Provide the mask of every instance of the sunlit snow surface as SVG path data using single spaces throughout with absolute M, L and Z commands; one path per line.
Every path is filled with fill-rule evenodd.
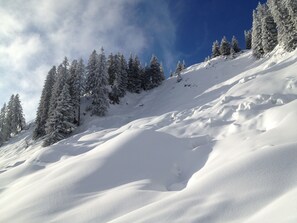
M 111 107 L 109 114 L 102 119 L 83 115 L 83 124 L 73 136 L 50 147 L 44 148 L 30 140 L 32 129 L 22 133 L 0 148 L 0 222 L 11 223 L 60 222 L 70 223 L 101 222 L 192 223 L 232 222 L 245 223 L 272 222 L 279 223 L 297 223 L 297 51 L 285 54 L 279 47 L 270 55 L 258 61 L 253 58 L 250 52 L 243 53 L 234 60 L 219 58 L 187 68 L 184 72 L 182 81 L 177 83 L 175 78 L 170 79 L 157 89 L 137 95 L 128 94 L 119 105 Z

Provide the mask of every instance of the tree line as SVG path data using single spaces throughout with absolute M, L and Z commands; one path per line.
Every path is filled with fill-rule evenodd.
M 24 129 L 26 124 L 20 99 L 19 94 L 17 94 L 11 96 L 9 101 L 6 105 L 6 102 L 1 109 L 0 114 L 0 146 L 6 141 L 10 139 L 13 136 L 17 134 Z
M 226 56 L 230 55 L 233 56 L 237 53 L 241 51 L 237 38 L 234 36 L 233 35 L 231 43 L 227 40 L 226 36 L 224 36 L 221 41 L 221 43 L 217 40 L 213 43 L 212 48 L 212 52 L 211 57 L 213 58 L 223 55 L 221 56 Z M 211 58 L 206 58 L 206 60 L 209 60 Z
M 125 58 L 123 54 L 119 53 L 106 56 L 103 47 L 99 53 L 94 49 L 89 58 L 86 66 L 82 59 L 78 60 L 74 60 L 70 63 L 66 57 L 58 67 L 54 66 L 49 71 L 44 84 L 37 112 L 35 123 L 35 128 L 33 134 L 33 139 L 44 138 L 44 146 L 47 146 L 67 137 L 80 123 L 80 102 L 82 95 L 91 100 L 87 110 L 91 115 L 102 116 L 106 115 L 110 104 L 119 103 L 121 98 L 125 96 L 126 92 L 139 93 L 144 90 L 146 91 L 159 86 L 165 78 L 162 66 L 155 55 L 153 55 L 149 65 L 142 66 L 137 56 L 130 55 L 128 62 Z

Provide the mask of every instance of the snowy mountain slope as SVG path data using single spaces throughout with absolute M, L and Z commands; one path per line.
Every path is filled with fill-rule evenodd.
M 243 53 L 233 60 L 217 58 L 205 63 L 194 65 L 185 70 L 181 82 L 177 84 L 175 78 L 168 79 L 160 88 L 137 95 L 127 95 L 120 104 L 112 107 L 107 117 L 99 118 L 84 116 L 84 123 L 73 136 L 50 147 L 41 148 L 39 143 L 32 145 L 28 139 L 30 132 L 25 132 L 9 144 L 0 149 L 0 222 L 176 222 L 297 222 L 297 125 L 297 51 L 289 54 L 277 48 L 271 55 L 257 61 L 251 56 L 251 52 Z

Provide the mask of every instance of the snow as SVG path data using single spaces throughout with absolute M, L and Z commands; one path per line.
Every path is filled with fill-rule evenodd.
M 279 46 L 271 54 L 259 60 L 254 59 L 250 51 L 244 52 L 234 59 L 216 58 L 208 62 L 193 65 L 183 72 L 181 82 L 177 83 L 176 78 L 167 79 L 159 88 L 139 94 L 127 94 L 120 104 L 111 107 L 107 116 L 101 118 L 82 115 L 83 123 L 71 137 L 49 147 L 42 148 L 40 141 L 35 143 L 31 140 L 32 128 L 23 132 L 0 148 L 0 222 L 69 222 L 73 223 L 80 222 L 171 222 L 237 222 L 250 223 L 259 222 L 292 223 L 297 221 L 297 127 L 297 51 L 285 54 Z

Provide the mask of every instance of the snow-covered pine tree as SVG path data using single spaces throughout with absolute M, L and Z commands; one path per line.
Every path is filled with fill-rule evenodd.
M 50 71 L 49 71 L 44 84 L 39 104 L 35 121 L 35 128 L 33 132 L 33 139 L 37 139 L 46 135 L 45 126 L 47 121 L 49 117 L 49 107 L 51 99 L 53 87 L 56 80 L 56 68 L 57 67 L 53 66 Z
M 112 70 L 112 71 L 109 75 L 109 81 L 112 73 L 113 80 L 112 83 L 111 92 L 109 93 L 109 97 L 112 102 L 112 103 L 116 103 L 118 104 L 120 100 L 120 98 L 124 93 L 125 90 L 123 89 L 119 89 L 121 88 L 120 86 L 122 82 L 121 63 L 119 54 L 112 56 L 112 59 L 110 59 L 110 64 L 112 60 L 112 65 L 111 63 L 112 68 L 108 70 L 110 71 Z
M 105 115 L 107 111 L 109 106 L 108 95 L 108 87 L 107 89 L 108 81 L 108 74 L 106 57 L 103 48 L 101 48 L 101 52 L 98 56 L 97 66 L 96 67 L 94 81 L 94 87 L 92 90 L 92 100 L 91 111 L 92 115 L 103 116 Z
M 221 55 L 219 42 L 216 40 L 217 41 L 213 42 L 212 49 L 212 53 L 211 57 L 213 58 L 217 57 Z
M 127 69 L 127 62 L 124 56 L 124 55 L 119 53 L 118 55 L 120 60 L 120 70 L 121 82 L 119 84 L 120 93 L 120 97 L 124 97 L 126 93 L 127 87 L 128 78 Z
M 276 23 L 275 23 L 271 13 L 267 5 L 265 3 L 263 6 L 262 29 L 262 42 L 264 53 L 268 53 L 272 51 L 278 43 L 278 36 Z
M 143 69 L 142 68 L 141 77 L 141 85 L 142 89 L 146 91 L 152 89 L 153 87 L 152 83 L 152 79 L 150 69 L 150 65 L 149 67 L 146 63 Z
M 177 76 L 177 82 L 180 82 L 182 80 L 181 73 L 183 70 L 184 69 L 182 63 L 179 61 L 178 61 L 175 72 L 175 76 Z
M 233 49 L 234 53 L 237 53 L 241 51 L 241 49 L 240 49 L 238 41 L 234 35 L 232 38 L 231 45 L 231 49 Z
M 127 90 L 132 93 L 140 93 L 141 89 L 141 69 L 140 62 L 137 56 L 136 56 L 133 58 L 131 54 L 128 63 L 128 69 L 127 71 L 128 75 Z
M 295 0 L 284 0 L 286 7 L 288 8 L 289 14 L 294 24 L 296 30 L 297 28 L 297 1 Z
M 220 51 L 221 55 L 225 56 L 230 55 L 231 51 L 230 53 L 231 48 L 230 44 L 225 36 L 222 38 L 222 40 L 220 46 Z
M 17 134 L 18 133 L 24 129 L 26 124 L 23 112 L 23 108 L 22 108 L 20 99 L 19 94 L 16 94 L 14 98 L 13 105 L 13 129 L 11 130 L 13 134 Z
M 107 65 L 108 67 L 108 81 L 109 85 L 113 86 L 113 84 L 115 80 L 116 76 L 115 78 L 116 73 L 115 56 L 111 53 L 108 57 Z
M 82 78 L 84 74 L 84 66 L 82 58 L 79 62 L 76 60 L 74 60 L 71 64 L 69 71 L 70 74 L 68 82 L 69 84 L 69 90 L 71 97 L 71 102 L 73 107 L 74 117 L 73 123 L 77 125 L 79 125 L 80 121 L 80 100 L 82 89 Z
M 150 70 L 151 80 L 152 86 L 153 88 L 159 86 L 165 78 L 163 73 L 162 72 L 160 63 L 158 61 L 157 57 L 153 55 L 150 62 Z
M 52 94 L 49 107 L 49 112 L 48 117 L 51 117 L 54 113 L 56 109 L 58 101 L 57 101 L 63 89 L 69 78 L 69 63 L 67 57 L 65 57 L 63 62 L 59 66 L 57 70 L 57 76 L 52 90 Z M 54 131 L 49 128 L 51 128 L 50 125 L 49 126 L 47 122 L 46 127 L 46 135 L 47 133 Z M 49 120 L 50 119 L 46 120 L 49 121 Z
M 284 49 L 287 51 L 291 51 L 297 48 L 297 28 L 292 17 L 290 15 L 289 11 L 288 6 L 290 7 L 290 4 L 286 5 L 286 1 L 272 0 L 268 0 L 267 3 L 268 6 L 271 11 L 273 17 L 276 24 L 277 24 L 278 36 L 278 42 L 283 45 Z
M 252 35 L 252 45 L 253 55 L 257 58 L 261 58 L 264 53 L 262 41 L 262 27 L 263 9 L 263 5 L 259 3 L 256 9 L 256 10 L 253 11 L 253 16 Z
M 69 91 L 69 86 L 66 82 L 63 87 L 62 91 L 57 99 L 57 104 L 56 108 L 52 114 L 51 115 L 47 124 L 47 134 L 46 138 L 44 142 L 44 146 L 48 146 L 57 142 L 65 138 L 72 132 L 75 127 L 73 123 L 74 116 L 73 115 L 73 108 L 71 104 L 71 97 Z
M 246 30 L 244 31 L 245 41 L 245 46 L 247 50 L 248 48 L 248 50 L 252 48 L 252 30 Z
M 96 72 L 98 64 L 98 55 L 95 49 L 91 54 L 89 58 L 88 63 L 86 69 L 86 88 L 85 86 L 86 91 L 85 93 L 89 95 L 92 95 L 95 87 L 95 77 L 97 76 Z

